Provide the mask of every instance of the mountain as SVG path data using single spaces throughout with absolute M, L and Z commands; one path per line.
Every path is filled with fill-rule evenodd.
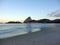
M 32 21 L 31 17 L 28 17 L 24 22 L 24 23 L 28 23 L 28 22 Z

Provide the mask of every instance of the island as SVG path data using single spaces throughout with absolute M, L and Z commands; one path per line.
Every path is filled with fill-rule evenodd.
M 10 21 L 5 23 L 7 24 L 14 23 L 12 24 L 18 23 L 22 23 L 18 21 Z

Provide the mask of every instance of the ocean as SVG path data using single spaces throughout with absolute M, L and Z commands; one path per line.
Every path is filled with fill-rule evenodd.
M 42 23 L 26 23 L 28 24 L 22 23 L 24 24 L 0 24 L 0 38 L 6 38 L 15 36 L 20 35 L 26 34 L 30 32 L 34 33 L 33 32 L 41 31 L 43 27 L 44 28 L 54 27 L 58 26 L 59 28 L 60 24 L 56 24 L 50 23 L 52 24 L 47 23 L 49 24 L 45 23 L 44 24 Z

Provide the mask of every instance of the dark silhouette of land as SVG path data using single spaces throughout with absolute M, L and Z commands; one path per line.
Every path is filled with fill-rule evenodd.
M 26 23 L 60 23 L 60 19 L 53 19 L 55 20 L 46 19 L 34 20 L 31 19 L 31 17 L 29 17 L 23 22 Z
M 10 21 L 5 23 L 8 23 L 6 24 L 11 23 L 22 23 L 18 21 Z
M 28 23 L 28 22 L 32 21 L 31 17 L 28 17 L 24 22 L 24 23 Z
M 60 19 L 53 19 L 55 20 L 46 19 L 34 20 L 30 17 L 26 18 L 28 19 L 25 19 L 23 23 L 56 23 L 60 23 Z M 17 23 L 21 23 L 23 22 L 17 21 L 8 21 L 10 22 L 6 22 L 6 24 L 11 23 L 15 23 L 13 24 Z
M 60 23 L 60 19 L 56 19 L 51 22 L 53 23 Z

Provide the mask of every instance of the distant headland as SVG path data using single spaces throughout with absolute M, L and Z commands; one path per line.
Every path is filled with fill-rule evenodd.
M 23 23 L 60 23 L 60 19 L 53 19 L 55 20 L 46 19 L 34 20 L 30 17 L 29 17 L 25 19 Z M 23 22 L 15 21 L 10 21 L 5 23 L 8 23 L 6 24 L 13 23 L 15 24 L 16 23 L 21 23 Z
M 11 23 L 15 23 L 13 24 L 18 23 L 22 23 L 18 21 L 8 21 L 10 22 L 6 22 L 6 24 Z

